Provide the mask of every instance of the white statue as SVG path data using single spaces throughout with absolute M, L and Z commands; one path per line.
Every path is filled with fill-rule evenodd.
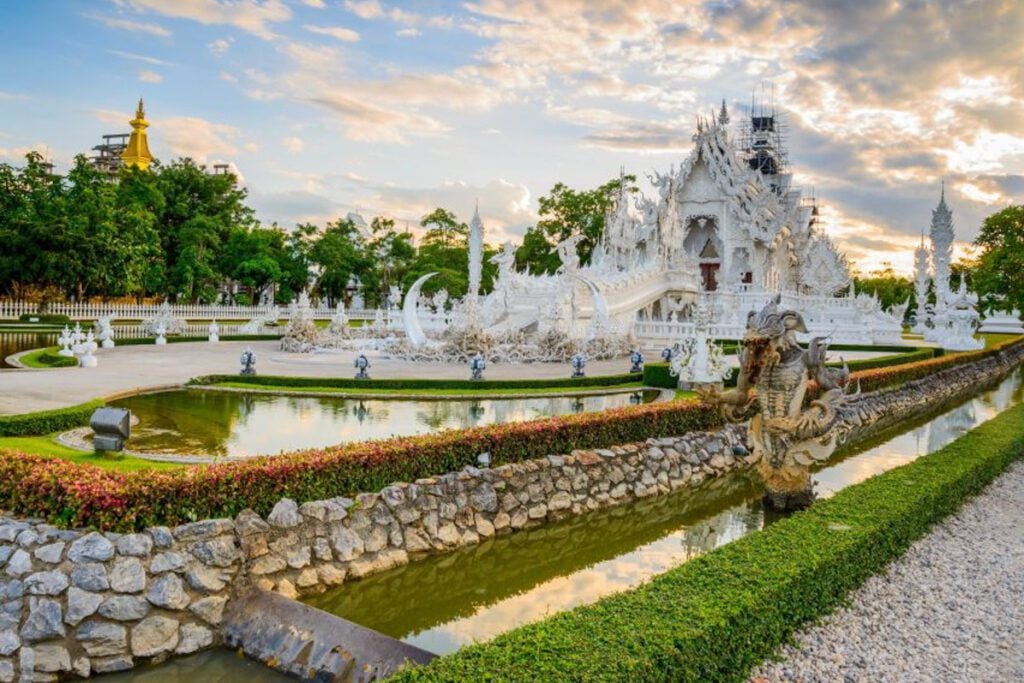
M 219 343 L 219 327 L 216 320 L 212 320 L 208 327 L 208 341 L 211 343 Z
M 156 335 L 155 344 L 158 345 L 166 345 L 167 342 L 165 336 L 166 332 L 166 328 L 162 322 L 158 322 L 157 326 L 155 330 Z
M 102 348 L 108 349 L 115 347 L 114 335 L 112 327 L 112 316 L 107 315 L 99 318 L 98 322 L 100 330 L 99 335 Z
M 984 340 L 974 338 L 975 331 L 978 324 L 979 316 L 976 310 L 977 295 L 967 291 L 965 279 L 961 278 L 960 285 L 957 292 L 948 294 L 946 299 L 942 326 L 937 328 L 936 342 L 940 344 L 944 349 L 956 351 L 978 350 L 984 347 Z
M 73 333 L 66 324 L 63 330 L 58 337 L 58 342 L 62 348 L 57 354 L 64 357 L 72 357 L 76 354 L 72 351 L 72 346 L 74 342 Z

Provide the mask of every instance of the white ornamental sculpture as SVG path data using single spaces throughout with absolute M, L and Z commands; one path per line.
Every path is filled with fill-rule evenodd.
M 99 337 L 102 348 L 108 349 L 116 347 L 113 337 L 114 335 L 112 327 L 112 316 L 104 316 L 98 319 L 99 329 L 100 327 Z
M 975 330 L 978 324 L 979 316 L 975 308 L 978 300 L 977 295 L 967 291 L 965 281 L 962 277 L 958 292 L 948 295 L 945 307 L 945 313 L 946 325 L 942 328 L 936 341 L 945 349 L 955 351 L 968 351 L 981 349 L 985 345 L 983 340 L 974 338 Z
M 949 287 L 951 260 L 955 235 L 952 219 L 952 213 L 945 201 L 943 184 L 939 205 L 933 211 L 930 233 L 930 237 L 932 245 L 932 270 L 935 284 L 937 307 L 943 306 L 951 293 Z
M 924 241 L 924 236 L 922 232 L 920 245 L 914 251 L 914 278 L 916 310 L 916 322 L 911 331 L 919 334 L 923 334 L 928 331 L 930 314 L 927 296 L 929 276 L 929 259 L 930 253 Z
M 219 327 L 216 320 L 212 320 L 208 328 L 208 341 L 211 343 L 219 343 Z
M 329 330 L 331 334 L 338 335 L 346 335 L 349 331 L 349 320 L 345 310 L 345 306 L 343 301 L 339 300 L 334 314 L 329 325 Z
M 300 295 L 297 302 L 292 302 L 289 307 L 289 320 L 281 344 L 281 349 L 287 352 L 310 353 L 315 350 L 318 339 L 318 331 L 315 324 L 308 294 L 304 290 Z
M 982 333 L 1007 334 L 1012 334 L 1019 335 L 1024 334 L 1024 326 L 1021 322 L 1021 312 L 1017 309 L 1013 309 L 1009 312 L 1002 310 L 993 310 L 984 320 L 983 324 L 978 331 Z
M 670 363 L 670 373 L 679 378 L 679 388 L 695 388 L 701 386 L 721 384 L 731 373 L 731 369 L 720 347 L 709 338 L 708 329 L 711 314 L 703 297 L 698 303 L 693 315 L 694 323 L 694 334 L 675 345 Z
M 80 323 L 76 323 L 74 330 L 72 332 L 72 341 L 71 350 L 75 356 L 80 356 L 85 352 L 84 345 L 84 335 Z
M 58 338 L 58 342 L 62 348 L 57 354 L 64 357 L 73 357 L 74 353 L 71 348 L 73 343 L 73 333 L 66 324 L 63 330 Z
M 79 360 L 80 367 L 87 368 L 93 368 L 98 366 L 98 359 L 93 355 L 98 346 L 93 333 L 90 329 L 87 335 L 85 341 L 82 346 L 84 350 Z

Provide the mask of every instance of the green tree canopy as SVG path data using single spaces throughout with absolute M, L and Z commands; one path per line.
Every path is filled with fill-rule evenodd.
M 1008 306 L 1024 310 L 1024 204 L 1008 207 L 986 218 L 975 244 L 980 247 L 977 266 L 974 275 L 974 283 L 978 293 L 989 298 L 1002 298 Z

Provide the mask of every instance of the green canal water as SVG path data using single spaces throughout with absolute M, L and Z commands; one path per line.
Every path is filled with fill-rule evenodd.
M 321 447 L 354 441 L 421 434 L 437 431 L 529 420 L 547 416 L 596 411 L 655 400 L 658 391 L 626 392 L 606 395 L 573 397 L 559 396 L 519 399 L 469 400 L 360 400 L 339 398 L 271 395 L 193 389 L 140 395 L 116 401 L 112 404 L 130 409 L 140 422 L 133 428 L 128 447 L 132 451 L 170 455 L 247 456 L 276 454 L 303 448 Z
M 699 488 L 592 513 L 540 528 L 496 538 L 474 547 L 414 562 L 404 567 L 343 586 L 307 600 L 312 605 L 441 655 L 474 642 L 484 641 L 516 627 L 642 584 L 653 576 L 770 524 L 776 518 L 761 507 L 759 483 L 742 473 L 713 480 Z M 872 441 L 841 452 L 815 473 L 816 489 L 822 497 L 934 451 L 1024 399 L 1021 370 L 962 404 L 941 408 L 932 415 L 888 431 Z M 223 649 L 104 679 L 115 682 L 178 683 L 244 680 L 259 683 L 290 680 Z

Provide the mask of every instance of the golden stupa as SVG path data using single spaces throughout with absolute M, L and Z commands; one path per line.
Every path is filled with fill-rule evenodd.
M 145 113 L 142 99 L 140 98 L 135 118 L 130 121 L 132 129 L 127 146 L 122 154 L 122 161 L 127 166 L 135 166 L 142 170 L 146 170 L 152 162 L 153 158 L 149 150 L 148 145 L 146 129 L 149 125 L 145 118 Z

